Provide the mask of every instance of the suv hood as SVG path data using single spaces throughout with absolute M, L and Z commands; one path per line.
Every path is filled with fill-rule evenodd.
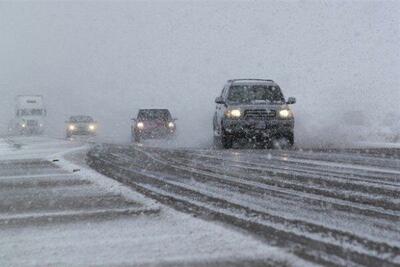
M 228 108 L 231 109 L 250 110 L 255 109 L 262 109 L 271 110 L 269 109 L 276 110 L 288 108 L 288 105 L 286 104 L 280 104 L 262 103 L 258 103 L 256 104 L 240 104 L 234 105 L 236 104 L 230 105 L 228 105 Z

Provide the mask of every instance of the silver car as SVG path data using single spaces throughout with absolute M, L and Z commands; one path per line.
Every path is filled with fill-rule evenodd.
M 224 148 L 231 148 L 233 143 L 237 139 L 244 139 L 248 141 L 252 140 L 265 145 L 270 146 L 274 140 L 286 140 L 289 146 L 294 145 L 294 118 L 293 113 L 288 105 L 296 102 L 296 98 L 290 97 L 286 101 L 279 86 L 273 80 L 251 79 L 237 79 L 233 80 L 228 80 L 223 89 L 220 96 L 216 98 L 216 109 L 213 121 L 214 137 L 215 144 Z

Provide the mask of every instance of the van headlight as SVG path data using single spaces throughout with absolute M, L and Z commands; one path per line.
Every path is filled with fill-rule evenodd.
M 287 118 L 291 118 L 293 115 L 292 111 L 289 109 L 282 109 L 284 110 L 280 110 L 279 113 L 279 117 L 282 118 L 286 119 Z
M 231 110 L 227 110 L 225 113 L 226 117 L 231 118 L 237 118 L 241 117 L 241 110 L 239 109 L 233 109 Z

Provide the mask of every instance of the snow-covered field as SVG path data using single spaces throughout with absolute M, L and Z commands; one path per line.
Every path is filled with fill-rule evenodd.
M 250 235 L 222 224 L 209 222 L 175 211 L 141 195 L 115 181 L 101 175 L 85 166 L 84 157 L 88 145 L 78 142 L 71 142 L 43 137 L 0 139 L 0 266 L 77 266 L 100 265 L 104 266 L 119 265 L 150 266 L 244 266 L 248 263 L 252 266 L 278 266 L 284 264 L 296 266 L 309 266 L 311 265 L 281 249 L 270 246 Z

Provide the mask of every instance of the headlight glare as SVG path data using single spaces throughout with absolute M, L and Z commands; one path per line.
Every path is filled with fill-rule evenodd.
M 137 128 L 142 129 L 144 128 L 144 123 L 142 122 L 138 122 L 137 124 Z
M 232 109 L 234 110 L 229 110 L 226 112 L 226 116 L 229 118 L 239 118 L 241 115 L 241 110 L 239 109 Z
M 292 115 L 291 111 L 288 109 L 284 109 L 279 111 L 279 116 L 282 118 L 290 118 Z
M 75 125 L 71 125 L 73 124 L 69 125 L 69 127 L 68 127 L 70 131 L 74 131 L 76 129 Z
M 175 126 L 176 125 L 172 122 L 169 122 L 168 125 L 169 128 L 174 128 Z
M 93 124 L 92 124 L 90 125 L 89 126 L 89 130 L 94 131 L 96 128 L 97 127 Z

